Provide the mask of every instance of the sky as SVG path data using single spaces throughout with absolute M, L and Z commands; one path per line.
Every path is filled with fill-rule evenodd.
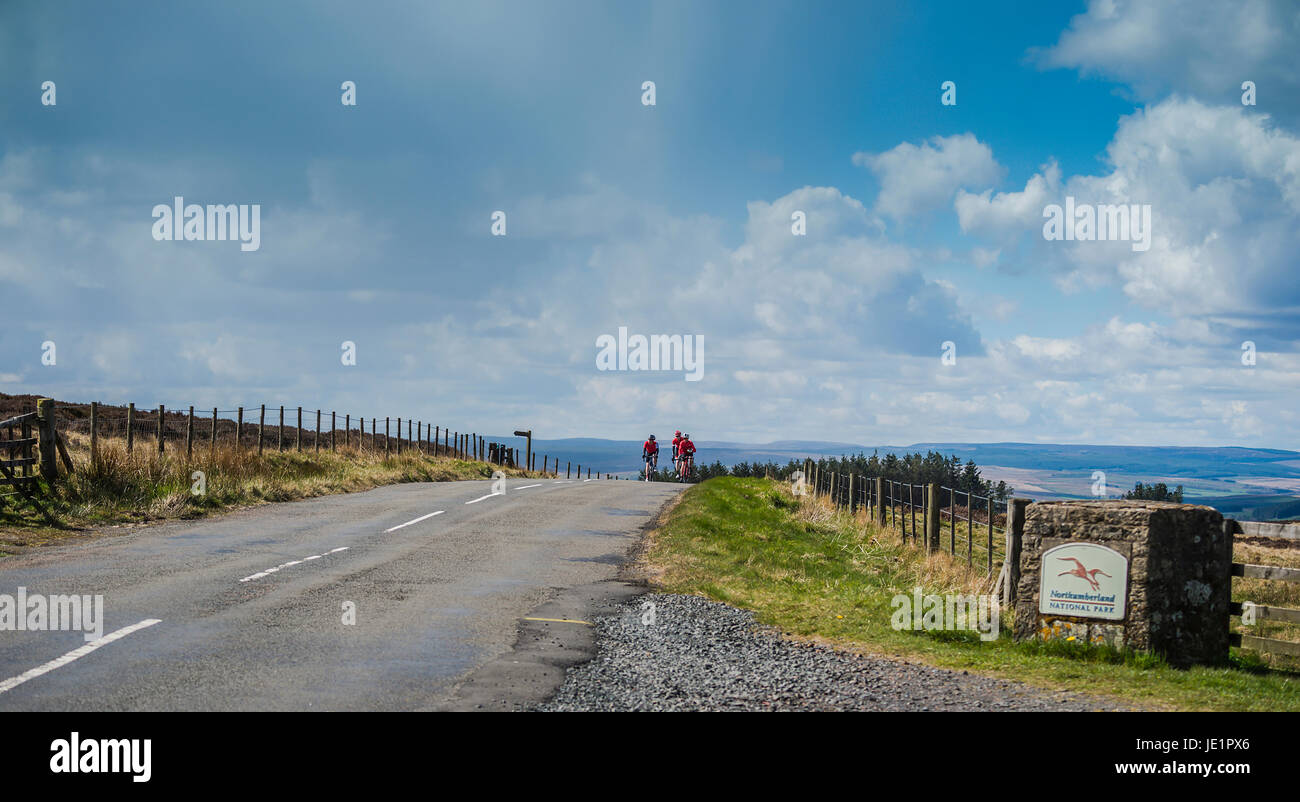
M 783 3 L 739 3 L 36 3 L 0 3 L 0 392 L 149 407 L 304 406 L 373 417 L 402 416 L 480 432 L 635 439 L 685 428 L 698 440 L 812 439 L 863 443 L 1024 442 L 1300 448 L 1300 7 L 1291 2 Z M 260 242 L 156 240 L 155 206 L 258 204 Z M 701 371 L 600 370 L 598 338 L 628 333 L 678 335 L 703 344 Z M 1150 209 L 1147 241 L 1047 239 L 1045 212 L 1072 203 Z M 355 84 L 355 105 L 343 104 L 345 81 Z

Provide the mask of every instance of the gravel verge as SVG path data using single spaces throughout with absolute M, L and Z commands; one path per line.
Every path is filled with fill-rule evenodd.
M 590 662 L 571 668 L 555 697 L 534 709 L 545 711 L 990 711 L 1079 711 L 1128 709 L 1110 701 L 1073 693 L 1045 690 L 1020 683 L 900 661 L 862 656 L 821 645 L 783 639 L 778 631 L 757 625 L 752 613 L 693 596 L 645 594 L 596 621 L 597 655 Z M 654 604 L 654 624 L 642 623 L 646 602 Z

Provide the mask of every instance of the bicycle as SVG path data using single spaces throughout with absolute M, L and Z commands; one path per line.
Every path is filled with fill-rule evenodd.
M 679 474 L 679 482 L 688 482 L 691 471 L 693 467 L 694 454 L 681 454 L 677 459 Z
M 651 481 L 655 470 L 657 470 L 657 455 L 643 455 L 643 459 L 645 463 L 645 481 Z

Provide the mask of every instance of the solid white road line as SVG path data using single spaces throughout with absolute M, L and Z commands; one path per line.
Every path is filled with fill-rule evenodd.
M 486 495 L 470 501 L 465 502 L 465 504 L 471 504 L 479 502 L 486 499 L 491 498 L 498 495 L 505 495 L 501 493 L 491 493 Z
M 516 490 L 520 490 L 542 486 L 540 483 L 539 484 L 535 484 L 517 487 Z
M 385 533 L 392 532 L 430 518 L 439 514 L 443 514 L 444 511 L 439 510 L 417 518 L 385 530 Z
M 26 682 L 83 657 L 101 647 L 139 630 L 160 623 L 161 619 L 146 619 L 134 624 L 120 629 L 96 639 L 55 659 L 15 677 L 0 682 L 0 694 Z
M 277 572 L 282 569 L 342 551 L 346 550 L 350 547 L 339 547 L 319 555 L 315 555 L 298 560 L 289 561 L 280 565 L 238 580 L 242 583 L 259 579 Z

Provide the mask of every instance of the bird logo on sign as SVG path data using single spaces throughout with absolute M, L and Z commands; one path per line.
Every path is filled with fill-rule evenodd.
M 1094 591 L 1100 591 L 1100 585 L 1096 578 L 1097 574 L 1109 578 L 1112 576 L 1098 569 L 1087 569 L 1084 564 L 1077 559 L 1072 558 L 1056 558 L 1061 561 L 1074 562 L 1075 568 L 1058 574 L 1058 576 L 1075 576 L 1083 579 L 1090 584 Z

